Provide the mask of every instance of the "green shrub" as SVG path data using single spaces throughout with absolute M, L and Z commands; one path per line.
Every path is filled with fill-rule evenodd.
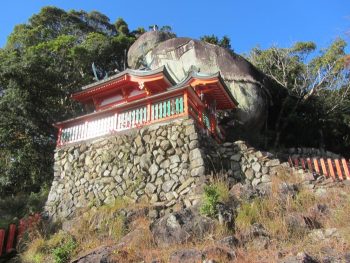
M 77 246 L 76 243 L 71 236 L 69 236 L 66 241 L 66 242 L 57 247 L 52 250 L 53 258 L 55 263 L 63 263 L 67 262 L 70 258 L 72 254 L 72 253 L 76 247 Z
M 208 185 L 204 187 L 204 193 L 203 202 L 200 210 L 202 214 L 207 216 L 214 217 L 217 213 L 216 205 L 220 202 L 225 203 L 229 201 L 229 188 L 228 184 L 224 181 L 220 180 L 216 180 L 210 185 Z
M 216 206 L 219 200 L 219 195 L 217 187 L 214 185 L 204 186 L 204 196 L 202 205 L 200 209 L 200 212 L 204 215 L 208 216 L 213 217 L 217 214 Z

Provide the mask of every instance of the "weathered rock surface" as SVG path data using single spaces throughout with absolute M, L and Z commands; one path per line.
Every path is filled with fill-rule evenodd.
M 200 149 L 201 145 L 197 143 L 191 150 L 188 146 L 191 142 L 190 138 L 197 139 L 202 136 L 192 119 L 184 118 L 167 123 L 130 131 L 130 132 L 66 146 L 56 150 L 55 159 L 55 170 L 54 179 L 45 209 L 52 219 L 66 219 L 73 215 L 74 211 L 79 207 L 98 206 L 115 202 L 116 198 L 124 198 L 131 202 L 148 201 L 161 207 L 169 208 L 176 204 L 178 200 L 184 201 L 187 206 L 191 206 L 193 201 L 188 198 L 194 194 L 195 181 L 192 176 L 200 177 L 204 175 L 207 168 Z M 172 145 L 174 134 L 177 143 Z
M 198 214 L 199 213 L 192 209 L 186 209 L 180 212 L 175 212 L 163 217 L 154 223 L 151 229 L 156 243 L 160 247 L 168 247 L 176 244 L 180 244 L 185 243 L 195 238 L 199 239 L 205 235 L 209 231 L 214 227 L 214 220 L 202 216 Z
M 88 263 L 107 262 L 116 262 L 111 259 L 111 255 L 112 255 L 115 248 L 115 246 L 101 246 L 101 247 L 91 250 L 71 261 L 71 263 Z
M 142 62 L 148 64 L 151 69 L 155 69 L 165 65 L 168 69 L 175 81 L 179 82 L 184 79 L 191 70 L 195 70 L 205 74 L 212 74 L 220 72 L 226 84 L 230 89 L 233 95 L 239 103 L 238 118 L 248 126 L 254 126 L 254 131 L 263 124 L 272 91 L 267 91 L 266 80 L 262 74 L 251 64 L 242 57 L 236 54 L 232 54 L 227 50 L 221 47 L 189 38 L 175 38 L 170 34 L 164 32 L 154 31 L 144 33 L 131 47 L 128 52 L 128 65 L 132 68 L 138 69 Z
M 283 263 L 318 263 L 319 261 L 315 259 L 311 256 L 303 252 L 301 252 L 296 255 L 297 256 L 290 256 L 278 262 Z
M 170 256 L 169 263 L 186 263 L 201 262 L 202 260 L 202 252 L 196 249 L 181 249 L 183 250 L 178 250 L 176 251 Z

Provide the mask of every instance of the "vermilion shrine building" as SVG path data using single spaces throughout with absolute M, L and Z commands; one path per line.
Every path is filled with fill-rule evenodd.
M 216 111 L 234 109 L 238 104 L 226 86 L 219 73 L 212 75 L 206 75 L 192 72 L 182 81 L 177 83 L 173 80 L 164 66 L 158 69 L 149 71 L 128 69 L 118 74 L 83 87 L 81 91 L 72 94 L 73 99 L 82 103 L 94 106 L 95 112 L 79 117 L 54 124 L 59 130 L 57 145 L 59 146 L 107 135 L 126 130 L 186 116 L 192 117 L 204 131 L 205 131 L 221 142 L 222 136 L 217 122 Z

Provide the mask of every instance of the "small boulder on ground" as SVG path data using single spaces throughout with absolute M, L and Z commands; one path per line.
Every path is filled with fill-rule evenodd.
M 172 245 L 184 243 L 195 238 L 200 238 L 204 236 L 204 234 L 210 231 L 214 228 L 215 221 L 209 218 L 204 217 L 199 214 L 195 209 L 186 209 L 179 212 L 175 212 L 165 216 L 156 221 L 151 227 L 152 234 L 157 245 L 161 247 L 168 247 Z

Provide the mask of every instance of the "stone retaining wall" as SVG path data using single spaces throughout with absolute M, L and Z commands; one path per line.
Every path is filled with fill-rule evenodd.
M 54 178 L 46 206 L 49 216 L 55 219 L 69 217 L 77 208 L 114 202 L 116 197 L 123 197 L 135 202 L 143 199 L 149 201 L 153 204 L 169 207 L 175 204 L 177 199 L 181 198 L 188 206 L 192 204 L 190 199 L 185 198 L 192 193 L 195 178 L 205 175 L 205 165 L 199 145 L 199 133 L 192 119 L 179 119 L 169 123 L 152 126 L 130 131 L 126 133 L 64 147 L 57 149 L 55 155 Z
M 252 186 L 255 188 L 262 184 L 271 183 L 271 176 L 275 175 L 283 169 L 285 171 L 289 171 L 288 163 L 280 163 L 279 159 L 272 159 L 267 156 L 267 154 L 249 146 L 243 141 L 238 141 L 234 142 L 227 142 L 220 145 L 215 145 L 215 147 L 211 147 L 205 158 L 213 159 L 208 163 L 213 163 L 216 165 L 213 171 L 220 171 L 220 167 L 226 174 L 231 185 L 232 185 L 238 182 L 243 182 Z
M 206 180 L 206 175 L 222 172 L 227 175 L 229 182 L 245 181 L 255 187 L 261 184 L 270 183 L 270 176 L 276 173 L 276 168 L 280 165 L 279 160 L 270 160 L 259 151 L 249 147 L 242 141 L 231 143 L 218 144 L 201 130 L 197 128 L 192 119 L 185 118 L 166 123 L 150 126 L 137 130 L 131 130 L 126 133 L 68 146 L 57 149 L 55 155 L 54 178 L 45 209 L 52 220 L 69 218 L 77 208 L 112 203 L 119 197 L 135 202 L 146 201 L 165 210 L 176 204 L 180 204 L 187 207 L 199 201 L 198 189 Z

